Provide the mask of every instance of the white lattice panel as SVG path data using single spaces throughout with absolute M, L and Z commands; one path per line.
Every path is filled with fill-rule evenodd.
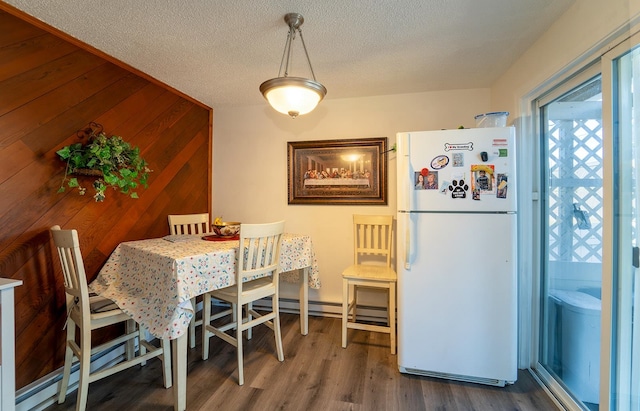
M 548 261 L 566 261 L 602 263 L 602 205 L 603 189 L 602 184 L 603 170 L 602 131 L 600 122 L 596 120 L 567 120 L 563 121 L 549 121 L 547 135 L 549 176 L 548 203 Z

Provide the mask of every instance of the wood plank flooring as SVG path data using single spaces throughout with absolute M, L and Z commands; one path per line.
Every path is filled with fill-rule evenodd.
M 350 329 L 348 349 L 341 349 L 340 319 L 309 317 L 310 335 L 302 336 L 299 332 L 298 315 L 281 314 L 285 359 L 283 363 L 277 362 L 273 333 L 264 326 L 255 328 L 253 340 L 245 342 L 245 386 L 237 386 L 236 357 L 235 348 L 215 338 L 211 340 L 210 358 L 206 361 L 201 360 L 201 343 L 189 352 L 188 369 L 187 410 L 388 410 L 419 410 L 460 411 L 507 410 L 533 411 L 558 409 L 527 371 L 520 371 L 516 384 L 502 388 L 401 374 L 397 367 L 397 356 L 390 354 L 388 335 Z M 160 361 L 154 359 L 142 368 L 136 367 L 91 384 L 89 390 L 87 410 L 171 410 L 173 406 L 172 390 L 162 388 Z M 47 411 L 68 410 L 75 409 L 75 392 L 68 394 L 65 404 L 50 406 Z

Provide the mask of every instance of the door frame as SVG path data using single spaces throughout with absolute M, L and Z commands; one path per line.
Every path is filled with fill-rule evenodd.
M 601 407 L 601 411 L 617 408 L 611 393 L 616 389 L 618 348 L 615 342 L 619 339 L 615 327 L 619 314 L 616 308 L 619 303 L 615 297 L 617 285 L 616 277 L 621 273 L 613 270 L 619 266 L 615 252 L 618 241 L 618 231 L 613 223 L 615 216 L 616 211 L 615 192 L 615 149 L 614 138 L 618 138 L 619 129 L 614 108 L 618 106 L 616 85 L 614 82 L 616 66 L 615 62 L 633 49 L 640 46 L 640 33 L 636 32 L 621 41 L 602 55 L 601 62 L 603 83 L 602 87 L 603 97 L 603 107 L 608 107 L 603 112 L 603 120 L 604 146 L 605 154 L 604 158 L 605 170 L 610 170 L 604 177 L 604 219 L 612 223 L 604 225 L 603 236 L 603 264 L 602 297 L 601 352 L 600 399 L 607 399 L 600 402 L 606 404 L 606 408 Z M 623 255 L 630 261 L 630 251 Z M 631 378 L 631 370 L 629 370 L 629 378 Z

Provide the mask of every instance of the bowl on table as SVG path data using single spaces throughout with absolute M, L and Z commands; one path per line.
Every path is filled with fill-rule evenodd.
M 222 237 L 231 237 L 239 234 L 241 222 L 223 222 L 220 224 L 212 224 L 212 228 L 215 234 Z

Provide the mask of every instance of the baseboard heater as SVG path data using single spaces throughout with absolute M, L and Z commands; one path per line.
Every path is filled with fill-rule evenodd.
M 309 316 L 325 317 L 332 318 L 342 318 L 342 303 L 317 301 L 309 300 Z M 388 315 L 385 307 L 372 306 L 358 304 L 358 316 L 359 320 L 384 323 L 387 322 Z M 291 298 L 285 298 L 281 297 L 279 300 L 281 313 L 299 314 L 299 300 Z M 265 298 L 254 302 L 254 307 L 258 308 L 263 307 L 269 309 L 271 308 L 271 302 L 270 298 Z
M 428 377 L 432 377 L 444 379 L 488 385 L 502 387 L 508 384 L 513 384 L 514 381 L 509 382 L 509 381 L 487 378 L 444 373 L 423 370 L 403 367 L 399 367 L 399 372 L 404 373 L 413 374 Z

